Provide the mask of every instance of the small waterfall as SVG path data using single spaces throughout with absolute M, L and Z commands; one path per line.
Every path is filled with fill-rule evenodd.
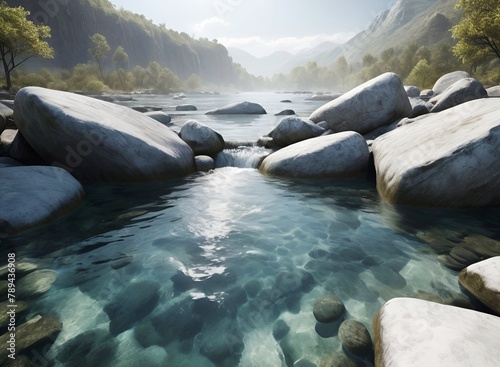
M 216 168 L 227 167 L 252 168 L 257 168 L 265 157 L 271 153 L 271 150 L 261 147 L 246 147 L 242 146 L 234 149 L 226 149 L 219 153 L 216 158 L 215 162 Z

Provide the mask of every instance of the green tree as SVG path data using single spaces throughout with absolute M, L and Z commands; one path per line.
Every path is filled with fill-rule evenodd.
M 479 63 L 490 57 L 496 57 L 500 58 L 500 0 L 460 0 L 457 4 L 457 9 L 462 9 L 464 13 L 460 23 L 452 28 L 452 36 L 459 41 L 454 48 L 454 52 L 464 63 L 473 64 Z
M 128 55 L 122 46 L 118 46 L 112 56 L 112 61 L 116 68 L 121 69 L 119 68 L 127 69 L 128 64 L 129 60 L 129 56 Z
M 97 33 L 90 37 L 92 43 L 92 47 L 88 51 L 96 61 L 102 78 L 104 78 L 102 67 L 102 63 L 107 57 L 111 49 L 107 42 L 106 38 L 102 34 Z
M 368 53 L 364 55 L 362 60 L 362 64 L 364 68 L 369 67 L 373 65 L 377 62 L 377 59 L 370 53 Z
M 11 72 L 17 67 L 32 57 L 39 57 L 48 59 L 53 57 L 54 51 L 44 39 L 50 38 L 50 27 L 41 25 L 35 25 L 32 21 L 26 20 L 29 13 L 22 7 L 9 7 L 3 0 L 0 6 L 0 57 L 2 61 L 6 82 L 6 87 L 8 90 L 12 88 L 11 76 Z
M 415 85 L 421 88 L 427 88 L 431 87 L 431 83 L 435 81 L 435 74 L 434 70 L 431 66 L 426 59 L 421 59 L 415 66 L 410 73 L 406 80 L 406 84 L 411 85 Z
M 349 72 L 349 65 L 345 57 L 344 56 L 340 56 L 336 61 L 334 65 L 334 70 L 336 75 L 338 79 L 340 79 L 342 84 L 342 88 L 345 88 L 345 82 Z

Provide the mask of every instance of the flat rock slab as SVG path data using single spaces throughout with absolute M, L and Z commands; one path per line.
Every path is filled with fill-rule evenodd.
M 259 168 L 261 172 L 267 174 L 276 176 L 296 178 L 322 178 L 329 177 L 333 178 L 350 177 L 355 176 L 365 171 L 368 165 L 369 157 L 368 147 L 364 138 L 356 132 L 343 132 L 302 141 L 288 146 L 266 157 Z
M 492 206 L 500 204 L 500 161 L 497 156 L 500 149 L 500 100 L 492 98 L 475 100 L 427 117 L 417 122 L 396 129 L 376 139 L 372 146 L 377 174 L 377 187 L 381 196 L 389 203 L 441 207 L 469 207 Z
M 26 167 L 14 167 L 0 168 L 0 189 L 2 193 L 0 200 L 0 234 L 13 234 L 51 221 L 65 214 L 80 205 L 84 198 L 84 190 L 80 183 L 62 168 L 38 166 L 30 166 Z
M 473 264 L 462 270 L 459 276 L 459 280 L 460 284 L 478 299 L 500 316 L 500 255 L 486 260 Z
M 137 182 L 164 179 L 182 176 L 194 172 L 194 162 L 192 150 L 171 130 L 159 122 L 138 112 L 126 107 L 76 94 L 35 87 L 28 87 L 20 90 L 16 96 L 14 109 L 16 117 L 16 123 L 30 145 L 47 164 L 63 167 L 80 180 L 90 182 Z
M 499 342 L 500 318 L 491 315 L 469 310 L 422 300 L 406 298 L 395 298 L 386 303 L 380 310 L 374 320 L 375 358 L 375 365 L 379 367 L 407 367 L 440 366 L 469 367 L 473 366 L 490 367 L 498 367 L 500 359 L 500 353 Z
M 46 343 L 45 347 L 47 351 L 56 339 L 56 335 L 62 330 L 62 323 L 58 320 L 52 317 L 45 317 L 37 316 L 16 328 L 15 349 L 17 354 L 30 347 L 42 342 Z M 2 348 L 0 352 L 0 363 L 2 366 L 4 362 L 8 360 L 8 354 L 10 354 L 7 348 Z M 10 332 L 0 336 L 0 344 L 7 347 L 10 336 Z

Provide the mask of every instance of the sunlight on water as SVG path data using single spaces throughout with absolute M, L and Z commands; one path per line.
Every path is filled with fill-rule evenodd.
M 311 311 L 315 300 L 326 294 L 337 295 L 346 305 L 346 318 L 355 318 L 371 330 L 372 319 L 384 302 L 397 296 L 418 297 L 425 295 L 449 300 L 463 300 L 456 273 L 442 266 L 436 259 L 436 254 L 417 235 L 422 231 L 446 231 L 463 235 L 470 233 L 493 233 L 500 214 L 494 211 L 481 217 L 466 211 L 405 210 L 381 204 L 373 183 L 364 179 L 349 181 L 315 181 L 283 180 L 262 176 L 253 166 L 268 151 L 261 148 L 244 147 L 219 153 L 214 172 L 196 174 L 182 180 L 140 185 L 98 185 L 86 187 L 87 199 L 82 207 L 54 223 L 3 241 L 2 248 L 16 248 L 18 255 L 58 272 L 57 281 L 44 296 L 30 301 L 29 317 L 39 314 L 57 316 L 64 325 L 51 350 L 43 356 L 55 366 L 75 365 L 83 361 L 92 366 L 293 366 L 295 362 L 318 366 L 322 357 L 342 351 L 337 325 L 317 324 Z M 72 342 L 80 347 L 71 349 Z

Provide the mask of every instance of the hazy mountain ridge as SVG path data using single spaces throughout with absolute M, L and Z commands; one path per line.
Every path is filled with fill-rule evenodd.
M 277 73 L 288 63 L 294 58 L 294 55 L 285 51 L 278 51 L 264 57 L 257 57 L 243 50 L 236 48 L 228 48 L 228 52 L 235 62 L 240 64 L 250 73 L 257 76 L 271 76 Z
M 236 48 L 228 48 L 229 53 L 233 60 L 243 66 L 248 72 L 257 76 L 270 76 L 281 73 L 287 74 L 295 67 L 303 65 L 310 61 L 314 60 L 320 55 L 326 51 L 338 46 L 339 45 L 333 42 L 325 41 L 317 46 L 303 50 L 297 54 L 293 54 L 285 51 L 279 51 L 263 57 L 257 57 L 243 50 Z
M 13 0 L 6 0 L 8 6 L 22 6 L 31 13 L 30 17 L 35 21 L 44 19 L 51 28 L 52 38 L 48 40 L 50 44 L 55 50 L 54 60 L 31 59 L 27 66 L 72 69 L 77 63 L 87 63 L 91 57 L 88 50 L 91 45 L 89 37 L 97 32 L 105 36 L 111 49 L 110 55 L 105 62 L 105 69 L 112 69 L 111 55 L 120 44 L 128 54 L 130 67 L 137 65 L 146 66 L 152 61 L 157 61 L 161 66 L 169 68 L 180 77 L 184 79 L 193 73 L 200 75 L 203 81 L 221 84 L 229 84 L 235 81 L 236 75 L 235 68 L 226 48 L 222 45 L 207 39 L 196 40 L 184 33 L 180 33 L 152 23 L 143 16 L 129 12 L 116 10 L 108 0 L 74 0 L 63 2 L 53 2 Z
M 392 47 L 398 50 L 402 49 L 412 42 L 431 48 L 444 42 L 453 43 L 449 29 L 459 21 L 460 13 L 454 8 L 458 0 L 398 0 L 390 9 L 379 14 L 365 31 L 359 33 L 345 44 L 325 52 L 317 57 L 317 62 L 321 65 L 329 65 L 342 55 L 350 62 L 359 62 L 366 53 L 379 54 L 384 50 Z

